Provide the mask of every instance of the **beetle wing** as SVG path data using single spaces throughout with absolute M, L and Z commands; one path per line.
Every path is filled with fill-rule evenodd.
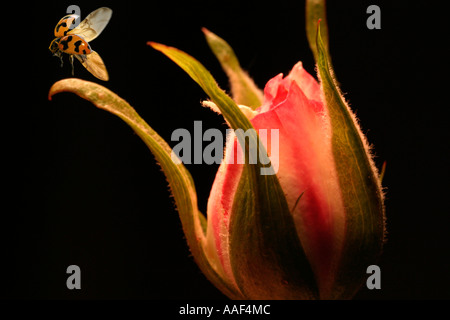
M 64 16 L 58 23 L 55 27 L 54 32 L 55 37 L 58 38 L 66 36 L 68 32 L 72 29 L 76 19 L 79 19 L 79 16 L 74 14 L 71 14 Z
M 90 73 L 99 79 L 104 81 L 108 81 L 109 80 L 109 76 L 106 68 L 102 59 L 98 53 L 94 51 L 93 50 L 90 54 L 86 55 L 75 55 L 75 56 L 83 65 Z
M 112 10 L 106 7 L 102 7 L 92 12 L 75 28 L 69 31 L 67 34 L 76 34 L 81 36 L 88 42 L 94 40 L 101 33 L 108 23 L 112 15 Z

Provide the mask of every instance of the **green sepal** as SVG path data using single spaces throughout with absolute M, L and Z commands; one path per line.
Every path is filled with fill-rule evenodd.
M 367 277 L 366 271 L 368 266 L 376 263 L 381 252 L 384 241 L 385 225 L 383 194 L 378 173 L 373 161 L 365 138 L 360 130 L 355 117 L 342 96 L 333 76 L 334 73 L 328 58 L 326 46 L 321 37 L 321 23 L 318 23 L 316 36 L 317 54 L 317 66 L 328 114 L 330 119 L 332 135 L 332 150 L 334 158 L 344 205 L 346 212 L 346 230 L 341 259 L 336 273 L 335 286 L 332 291 L 333 298 L 344 299 L 353 297 Z
M 330 57 L 329 51 L 328 30 L 326 14 L 326 5 L 325 0 L 307 0 L 306 3 L 305 17 L 307 38 L 315 59 L 317 61 L 318 56 L 318 52 L 316 39 L 317 31 L 317 23 L 320 19 L 321 23 L 321 33 L 323 45 L 328 57 Z
M 182 163 L 176 164 L 172 160 L 170 147 L 138 114 L 127 102 L 108 89 L 96 83 L 78 79 L 64 79 L 55 83 L 51 88 L 49 94 L 49 100 L 55 94 L 61 92 L 71 92 L 91 102 L 97 107 L 107 111 L 119 117 L 129 125 L 144 142 L 150 150 L 161 167 L 167 179 L 177 207 L 187 241 L 192 254 L 197 264 L 208 279 L 219 289 L 230 298 L 241 298 L 240 293 L 232 286 L 224 281 L 224 277 L 220 273 L 220 266 L 211 266 L 211 260 L 204 254 L 206 218 L 198 211 L 196 190 L 191 175 Z
M 289 210 L 285 196 L 276 175 L 261 175 L 261 169 L 270 167 L 270 162 L 267 166 L 261 163 L 268 163 L 267 154 L 255 131 L 249 135 L 249 143 L 243 143 L 244 139 L 241 133 L 253 128 L 252 124 L 241 111 L 234 101 L 222 90 L 218 86 L 211 74 L 194 58 L 175 48 L 151 42 L 152 47 L 162 52 L 184 70 L 205 92 L 218 107 L 226 120 L 235 131 L 238 140 L 244 148 L 244 154 L 249 155 L 249 146 L 261 145 L 259 152 L 260 162 L 251 165 L 247 159 L 234 201 L 230 223 L 230 257 L 233 273 L 237 284 L 244 297 L 248 299 L 311 299 L 318 298 L 318 291 L 313 272 L 307 259 L 297 234 L 293 219 Z
M 249 76 L 241 67 L 239 61 L 230 45 L 223 39 L 205 28 L 202 29 L 209 46 L 215 55 L 229 79 L 231 88 L 231 93 L 234 101 L 238 104 L 248 106 L 254 110 L 262 105 L 263 101 L 263 93 Z

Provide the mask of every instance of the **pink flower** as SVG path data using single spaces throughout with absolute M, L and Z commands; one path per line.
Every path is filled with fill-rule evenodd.
M 298 235 L 316 277 L 321 292 L 325 293 L 330 291 L 333 280 L 334 269 L 339 260 L 342 249 L 342 241 L 345 230 L 344 210 L 331 147 L 331 135 L 329 119 L 321 97 L 320 87 L 316 80 L 304 70 L 300 61 L 284 79 L 282 73 L 269 81 L 264 90 L 264 102 L 251 121 L 255 129 L 279 129 L 279 157 L 271 159 L 280 162 L 272 165 L 279 168 L 277 175 L 289 205 Z M 229 256 L 230 217 L 233 213 L 233 202 L 243 168 L 243 164 L 228 164 L 226 160 L 220 167 L 215 180 L 208 203 L 209 237 L 213 239 L 220 261 L 229 280 L 235 282 Z M 226 148 L 226 157 L 230 156 L 230 148 L 238 149 L 237 139 L 229 139 Z M 295 205 L 300 195 L 302 195 L 300 201 Z M 271 150 L 271 146 L 266 146 L 266 150 Z

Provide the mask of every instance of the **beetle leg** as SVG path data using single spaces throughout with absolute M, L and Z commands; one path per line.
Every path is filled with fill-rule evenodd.
M 74 76 L 74 66 L 73 62 L 74 60 L 73 55 L 70 55 L 69 57 L 72 68 L 72 76 Z
M 62 55 L 60 51 L 56 51 L 53 55 L 58 57 L 60 59 L 61 63 L 61 67 L 63 67 L 63 59 Z

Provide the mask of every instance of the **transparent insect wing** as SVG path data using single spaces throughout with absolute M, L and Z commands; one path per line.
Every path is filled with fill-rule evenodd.
M 112 15 L 112 10 L 106 7 L 102 7 L 92 12 L 75 28 L 68 32 L 68 34 L 76 34 L 81 36 L 88 42 L 93 40 L 99 36 L 108 23 Z
M 109 76 L 106 68 L 102 59 L 98 53 L 94 51 L 87 55 L 75 55 L 75 56 L 89 72 L 99 79 L 104 81 L 108 81 L 109 80 Z

